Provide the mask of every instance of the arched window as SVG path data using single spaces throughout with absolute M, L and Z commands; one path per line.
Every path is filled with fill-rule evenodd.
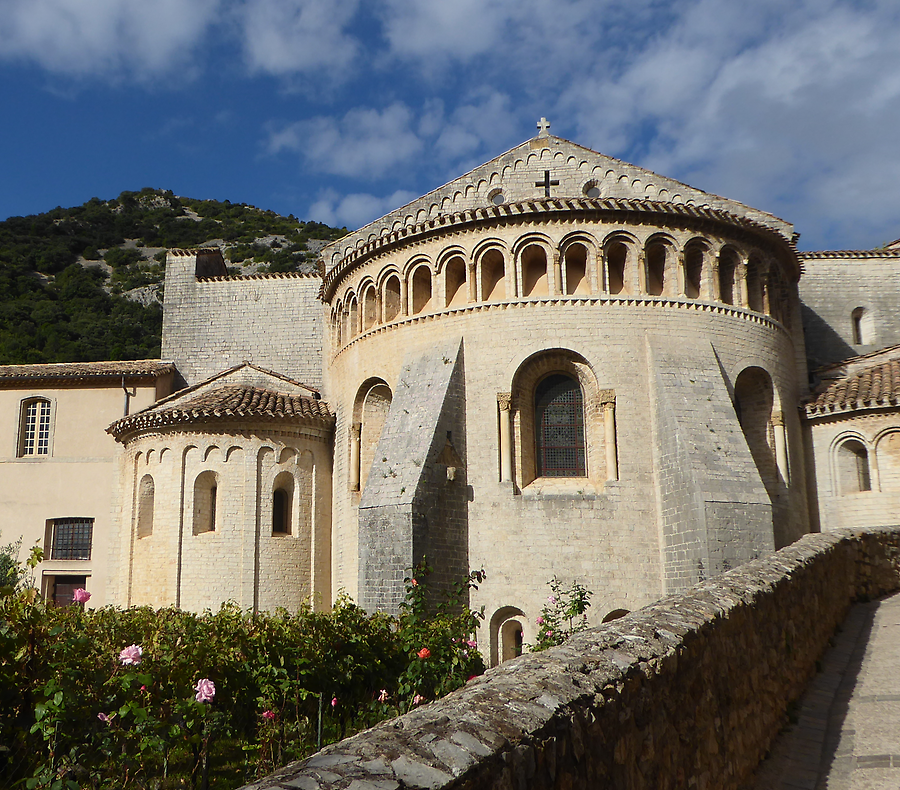
M 137 535 L 138 539 L 147 537 L 151 535 L 153 531 L 153 527 L 155 499 L 155 487 L 153 479 L 151 475 L 147 474 L 142 477 L 140 482 L 138 496 L 138 510 Z
M 774 447 L 774 437 L 772 427 L 772 417 L 774 406 L 774 388 L 770 375 L 764 369 L 757 367 L 748 367 L 737 376 L 734 387 L 735 410 L 751 454 L 764 484 L 769 488 L 777 483 L 778 477 Z
M 735 305 L 735 279 L 738 263 L 737 255 L 733 250 L 723 249 L 719 257 L 719 271 L 718 269 L 720 300 L 726 304 L 731 305 Z
M 614 295 L 627 292 L 625 277 L 628 254 L 628 248 L 623 242 L 615 241 L 607 246 L 605 252 L 607 275 L 607 280 L 609 293 Z
M 40 398 L 32 398 L 22 402 L 20 417 L 20 434 L 18 452 L 19 457 L 49 456 L 51 418 L 51 403 L 48 399 Z
M 399 316 L 401 309 L 401 285 L 399 277 L 395 275 L 391 275 L 386 281 L 384 287 L 383 305 L 384 317 L 384 322 L 390 322 Z
M 525 297 L 538 296 L 545 296 L 549 294 L 549 283 L 546 251 L 540 246 L 536 244 L 530 244 L 522 251 L 521 260 L 523 291 Z
M 444 268 L 445 282 L 446 307 L 455 307 L 465 305 L 468 301 L 468 290 L 466 280 L 466 265 L 464 259 L 460 256 L 454 256 L 446 263 Z
M 535 391 L 535 407 L 536 469 L 538 477 L 582 477 L 586 475 L 584 429 L 582 392 L 577 380 L 562 374 L 552 374 L 541 381 Z
M 216 531 L 218 499 L 217 495 L 218 483 L 216 473 L 211 471 L 203 471 L 196 479 L 194 486 L 193 524 L 193 534 L 197 535 L 208 532 Z
M 646 249 L 646 286 L 648 295 L 661 296 L 665 289 L 665 284 L 667 249 L 664 244 L 656 242 L 649 245 Z
M 412 296 L 411 300 L 412 308 L 411 313 L 414 315 L 427 312 L 431 306 L 432 294 L 432 280 L 431 271 L 427 265 L 421 265 L 415 269 L 411 279 L 411 290 Z
M 872 312 L 863 307 L 858 307 L 851 313 L 852 335 L 852 341 L 853 345 L 869 345 L 874 343 L 874 322 Z
M 690 245 L 685 249 L 684 256 L 684 282 L 685 296 L 688 298 L 700 298 L 701 294 L 705 251 L 700 245 L 695 243 Z
M 375 325 L 378 321 L 376 291 L 374 285 L 369 285 L 363 293 L 362 302 L 363 309 L 362 322 L 362 327 L 363 331 L 367 330 Z
M 272 497 L 272 535 L 291 535 L 291 514 L 293 495 L 293 476 L 288 472 L 282 472 L 276 477 Z
M 481 260 L 481 300 L 485 302 L 494 302 L 503 301 L 506 297 L 505 272 L 505 264 L 503 253 L 496 249 L 491 249 L 484 254 Z
M 837 469 L 840 493 L 845 494 L 871 491 L 871 481 L 867 447 L 860 441 L 855 439 L 844 441 L 839 447 L 837 454 Z
M 751 256 L 747 268 L 747 291 L 748 305 L 749 309 L 758 312 L 764 312 L 764 289 L 761 268 L 761 264 L 756 257 Z
M 575 243 L 570 245 L 566 248 L 564 256 L 565 268 L 565 293 L 569 295 L 589 294 L 591 290 L 588 276 L 587 255 L 587 248 L 582 244 Z

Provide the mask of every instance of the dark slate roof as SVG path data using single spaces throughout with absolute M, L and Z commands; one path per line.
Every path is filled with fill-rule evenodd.
M 134 361 L 92 362 L 10 365 L 0 366 L 0 388 L 5 384 L 31 382 L 59 383 L 64 382 L 78 383 L 109 379 L 153 379 L 166 375 L 175 371 L 174 363 L 160 360 L 138 360 Z
M 250 421 L 257 422 L 261 421 L 299 423 L 310 422 L 329 427 L 334 421 L 334 417 L 326 403 L 304 395 L 284 393 L 245 384 L 227 384 L 221 387 L 203 392 L 185 401 L 149 408 L 113 423 L 107 430 L 117 438 L 135 431 L 148 428 L 195 423 Z
M 885 359 L 882 351 L 869 356 L 876 357 L 865 364 L 866 357 L 861 357 L 824 370 L 838 372 L 842 366 L 852 365 L 843 374 L 833 380 L 823 382 L 805 405 L 807 415 L 811 417 L 824 416 L 835 413 L 900 406 L 900 358 Z M 897 348 L 891 348 L 892 352 L 896 353 Z

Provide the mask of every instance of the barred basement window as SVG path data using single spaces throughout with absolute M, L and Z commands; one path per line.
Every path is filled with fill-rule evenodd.
M 50 560 L 91 560 L 91 555 L 93 524 L 94 520 L 90 518 L 63 518 L 50 520 L 52 533 L 50 543 L 51 547 Z
M 544 379 L 537 387 L 535 393 L 535 428 L 537 456 L 537 475 L 545 477 L 582 477 L 586 475 L 583 412 L 583 398 L 579 383 L 568 376 L 555 374 Z
M 49 454 L 51 407 L 50 400 L 36 398 L 23 401 L 21 411 L 20 441 L 18 451 L 19 457 L 41 456 Z

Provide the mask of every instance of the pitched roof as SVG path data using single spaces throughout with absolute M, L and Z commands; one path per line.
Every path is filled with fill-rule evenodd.
M 886 349 L 850 359 L 822 369 L 818 372 L 826 379 L 817 388 L 811 399 L 804 404 L 808 417 L 819 417 L 844 412 L 900 406 L 900 346 L 893 346 Z
M 0 387 L 8 383 L 21 383 L 34 381 L 60 383 L 78 383 L 92 381 L 125 379 L 154 379 L 176 371 L 173 362 L 154 360 L 137 360 L 135 361 L 120 361 L 6 365 L 0 366 Z
M 245 362 L 166 398 L 141 411 L 115 422 L 106 430 L 118 439 L 143 429 L 177 425 L 246 422 L 280 422 L 290 424 L 310 423 L 325 427 L 333 425 L 334 416 L 326 403 L 318 399 L 317 391 L 283 376 Z

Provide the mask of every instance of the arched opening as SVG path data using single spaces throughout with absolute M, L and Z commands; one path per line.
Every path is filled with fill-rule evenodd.
M 363 296 L 362 327 L 364 331 L 374 326 L 377 322 L 377 306 L 376 291 L 374 285 L 370 285 L 363 291 Z
M 153 531 L 155 488 L 154 482 L 151 475 L 147 474 L 142 477 L 139 485 L 138 498 L 137 536 L 139 539 L 147 537 L 151 535 Z
M 513 606 L 504 606 L 495 611 L 490 620 L 490 650 L 489 660 L 490 666 L 496 666 L 500 663 L 521 654 L 523 646 L 524 626 L 525 618 L 522 610 Z
M 736 301 L 735 296 L 736 275 L 738 264 L 738 258 L 735 251 L 727 248 L 722 250 L 719 256 L 719 263 L 718 272 L 720 300 L 726 304 L 730 305 L 734 305 Z
M 646 285 L 648 295 L 659 296 L 663 294 L 665 290 L 667 251 L 666 245 L 658 242 L 648 244 L 645 252 L 646 264 Z
M 610 294 L 616 295 L 629 292 L 626 286 L 626 270 L 628 255 L 628 246 L 621 241 L 613 241 L 606 246 L 605 255 L 608 288 Z
M 587 255 L 587 249 L 583 244 L 573 243 L 566 248 L 564 256 L 565 268 L 565 293 L 571 295 L 590 294 L 591 290 L 588 276 Z
M 761 268 L 761 264 L 756 256 L 751 256 L 748 262 L 747 269 L 747 288 L 748 308 L 757 312 L 764 312 L 763 284 Z
M 514 618 L 505 621 L 502 625 L 500 631 L 500 661 L 503 662 L 521 656 L 523 651 L 523 626 L 520 620 Z
M 585 454 L 583 397 L 580 386 L 574 378 L 560 373 L 548 375 L 539 383 L 534 394 L 534 401 L 536 452 L 536 471 L 538 477 L 582 477 L 586 475 Z
M 196 478 L 194 486 L 193 515 L 193 535 L 216 531 L 218 500 L 218 481 L 216 473 L 211 471 L 204 471 Z
M 866 492 L 871 490 L 871 480 L 867 447 L 858 439 L 850 439 L 841 443 L 838 449 L 836 459 L 839 493 L 844 494 Z
M 778 478 L 775 455 L 773 450 L 774 440 L 771 429 L 771 422 L 774 403 L 774 388 L 769 374 L 760 367 L 750 367 L 741 372 L 735 383 L 734 389 L 735 407 L 740 424 L 752 456 L 762 479 L 768 489 L 776 483 Z
M 445 282 L 446 304 L 447 308 L 465 305 L 468 301 L 468 292 L 466 278 L 466 264 L 462 256 L 453 256 L 445 265 Z
M 390 387 L 382 380 L 375 379 L 367 382 L 361 387 L 357 395 L 354 411 L 359 426 L 358 471 L 358 490 L 363 490 L 376 452 L 392 401 L 392 393 Z
M 853 345 L 870 345 L 874 343 L 874 322 L 872 312 L 863 307 L 858 307 L 851 313 L 852 337 L 852 341 Z
M 695 299 L 701 297 L 704 260 L 704 249 L 698 244 L 692 244 L 686 247 L 684 254 L 685 280 L 684 286 L 686 297 Z
M 783 322 L 785 317 L 784 307 L 785 305 L 785 285 L 780 268 L 777 263 L 773 263 L 769 271 L 768 279 L 769 307 L 769 315 L 778 321 Z
M 332 318 L 332 334 L 334 347 L 339 349 L 342 345 L 343 323 L 344 318 L 343 313 L 343 308 L 340 302 L 336 306 Z
M 496 302 L 506 300 L 505 263 L 503 253 L 497 249 L 491 249 L 484 254 L 481 260 L 481 300 L 485 302 Z
M 621 618 L 629 614 L 629 610 L 621 608 L 612 610 L 605 615 L 602 620 L 602 623 L 607 623 Z
M 525 297 L 540 296 L 545 296 L 549 294 L 549 284 L 547 266 L 547 256 L 544 248 L 536 244 L 530 244 L 522 251 L 521 258 L 523 291 Z
M 431 307 L 432 295 L 432 280 L 431 271 L 428 266 L 423 264 L 419 266 L 415 269 L 411 278 L 412 308 L 412 315 L 420 314 L 428 311 Z
M 401 283 L 398 275 L 392 275 L 385 281 L 384 288 L 383 305 L 385 322 L 389 322 L 397 318 L 401 310 Z
M 282 472 L 276 476 L 273 487 L 272 502 L 272 535 L 290 535 L 292 530 L 291 515 L 294 486 L 294 477 L 288 472 Z
M 358 334 L 358 321 L 359 317 L 358 312 L 358 303 L 355 296 L 353 296 L 348 300 L 347 307 L 347 331 L 346 335 L 350 340 Z

